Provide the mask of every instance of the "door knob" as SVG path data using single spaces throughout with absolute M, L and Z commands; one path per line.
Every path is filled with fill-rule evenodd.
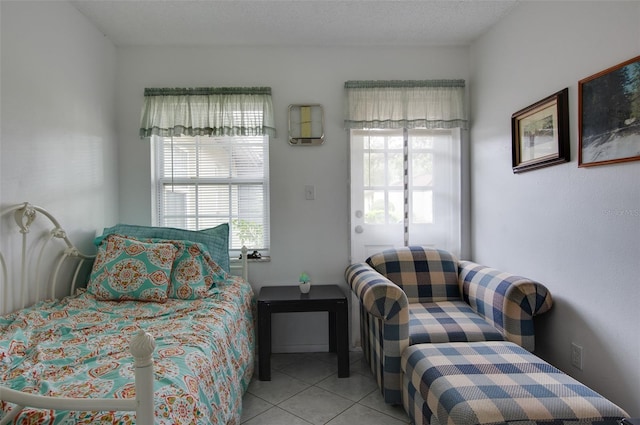
M 357 225 L 354 230 L 355 230 L 355 232 L 359 234 L 362 233 L 363 233 L 364 230 L 362 226 L 361 225 Z

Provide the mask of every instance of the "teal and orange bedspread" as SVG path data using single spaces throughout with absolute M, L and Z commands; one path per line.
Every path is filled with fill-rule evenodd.
M 130 398 L 135 397 L 133 359 L 129 351 L 129 340 L 140 328 L 155 337 L 154 368 L 155 379 L 154 390 L 156 424 L 239 424 L 242 406 L 242 397 L 250 382 L 254 366 L 254 352 L 253 293 L 250 285 L 240 278 L 231 277 L 210 290 L 207 297 L 194 300 L 169 299 L 164 303 L 129 301 L 99 301 L 85 291 L 58 301 L 45 301 L 28 308 L 0 317 L 0 385 L 25 392 L 59 397 Z M 135 423 L 135 412 L 89 412 L 53 411 L 27 408 L 15 419 L 16 423 L 43 424 L 88 423 Z M 12 406 L 0 401 L 0 418 Z

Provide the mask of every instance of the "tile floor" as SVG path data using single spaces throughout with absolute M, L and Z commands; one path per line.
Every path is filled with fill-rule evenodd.
M 361 352 L 350 352 L 350 376 L 346 378 L 337 378 L 337 356 L 333 353 L 311 353 L 273 354 L 271 358 L 271 381 L 259 381 L 257 371 L 243 399 L 243 411 L 241 423 L 248 425 L 394 425 L 410 424 L 410 420 L 401 406 L 391 406 L 384 403 L 376 385 L 375 379 L 363 359 Z

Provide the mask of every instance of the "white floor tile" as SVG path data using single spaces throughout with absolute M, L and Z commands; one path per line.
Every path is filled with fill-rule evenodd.
M 376 386 L 376 389 L 360 401 L 359 400 L 359 404 L 369 407 L 382 413 L 386 414 L 395 418 L 402 421 L 408 421 L 408 417 L 404 409 L 401 405 L 392 405 L 385 403 L 382 395 L 379 389 Z
M 385 405 L 374 377 L 363 360 L 361 352 L 352 352 L 350 356 L 350 378 L 337 378 L 337 355 L 333 353 L 297 353 L 273 354 L 271 360 L 271 381 L 259 381 L 256 373 L 243 400 L 243 412 L 241 420 L 242 425 L 392 425 L 409 424 L 409 419 L 400 406 Z
M 288 365 L 279 370 L 283 373 L 293 377 L 309 384 L 315 384 L 337 372 L 337 366 L 319 361 L 311 363 L 307 362 L 303 362 Z
M 259 381 L 255 375 L 250 384 L 248 389 L 248 393 L 252 394 L 264 400 L 273 404 L 277 404 L 285 400 L 309 387 L 310 385 L 280 372 L 271 370 L 271 381 Z
M 247 392 L 243 398 L 242 402 L 243 404 L 242 408 L 242 412 L 241 423 L 244 423 L 258 415 L 268 410 L 274 406 L 270 403 L 254 395 Z
M 310 423 L 276 406 L 243 424 L 245 425 L 310 425 Z
M 359 404 L 354 404 L 353 406 L 343 413 L 326 424 L 329 425 L 404 425 L 408 424 L 408 420 L 403 422 L 386 415 L 380 413 L 380 412 Z
M 373 376 L 370 368 L 363 358 L 360 358 L 360 359 L 351 363 L 350 367 L 350 371 L 353 373 L 359 373 L 365 375 L 369 375 Z
M 353 402 L 337 395 L 317 387 L 311 387 L 279 404 L 281 408 L 316 425 L 323 425 L 333 418 L 337 416 L 351 406 Z
M 374 390 L 378 386 L 372 376 L 368 376 L 357 373 L 351 373 L 348 378 L 338 378 L 337 374 L 331 376 L 319 382 L 317 386 L 324 389 L 354 401 L 359 401 Z
M 272 370 L 280 370 L 285 367 L 291 364 L 295 364 L 300 362 L 305 359 L 305 353 L 276 353 L 271 355 L 270 361 Z

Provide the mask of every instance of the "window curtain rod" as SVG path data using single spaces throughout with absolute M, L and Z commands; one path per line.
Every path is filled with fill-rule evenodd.
M 144 96 L 179 96 L 202 95 L 233 95 L 237 94 L 252 95 L 271 95 L 271 87 L 199 87 L 197 88 L 145 88 L 144 92 Z
M 357 80 L 347 81 L 344 85 L 345 89 L 372 88 L 415 88 L 420 87 L 425 88 L 432 87 L 465 88 L 465 80 L 452 80 L 440 79 L 438 80 Z

